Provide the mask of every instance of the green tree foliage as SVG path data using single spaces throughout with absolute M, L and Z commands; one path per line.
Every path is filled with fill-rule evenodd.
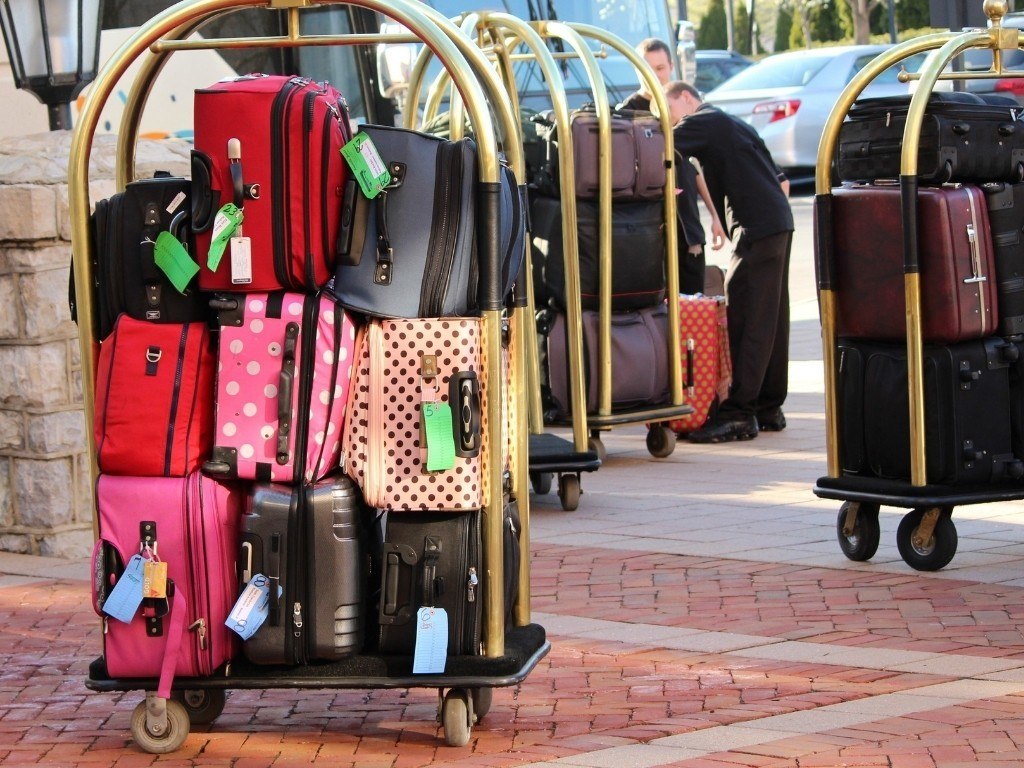
M 750 18 L 745 0 L 737 0 L 735 9 L 734 24 L 734 30 L 735 46 L 737 51 L 742 54 L 747 55 L 751 55 L 751 48 L 749 30 L 750 22 Z
M 723 0 L 711 0 L 706 13 L 700 23 L 697 34 L 697 48 L 702 49 L 724 49 L 728 47 L 725 4 Z
M 836 0 L 836 8 L 838 24 L 840 32 L 840 39 L 845 40 L 852 39 L 854 34 L 853 17 L 852 10 L 847 0 Z
M 807 43 L 804 35 L 802 13 L 800 10 L 794 10 L 791 21 L 791 26 L 789 36 L 789 49 L 799 49 L 807 47 Z
M 790 49 L 790 36 L 793 25 L 793 15 L 791 10 L 780 3 L 777 12 L 775 27 L 775 38 L 773 51 L 779 52 Z
M 842 36 L 836 7 L 840 1 L 845 4 L 845 0 L 827 0 L 810 8 L 812 35 L 815 42 L 830 42 L 840 40 Z

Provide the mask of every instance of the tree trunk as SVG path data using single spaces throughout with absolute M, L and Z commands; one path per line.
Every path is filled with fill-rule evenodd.
M 870 42 L 870 13 L 880 4 L 880 0 L 848 0 L 851 9 L 852 15 L 854 39 L 855 44 L 866 44 Z

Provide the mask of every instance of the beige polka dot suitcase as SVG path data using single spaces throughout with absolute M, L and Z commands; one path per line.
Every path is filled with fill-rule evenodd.
M 354 321 L 326 292 L 312 295 L 284 292 L 223 295 L 214 301 L 220 327 L 218 358 L 215 441 L 211 460 L 204 465 L 204 471 L 215 476 L 287 483 L 316 482 L 338 466 L 341 435 L 351 376 L 355 335 Z
M 486 434 L 484 360 L 479 318 L 451 318 L 372 320 L 364 328 L 358 345 L 352 395 L 343 438 L 343 469 L 362 487 L 368 505 L 391 511 L 460 511 L 480 508 L 482 496 L 482 434 Z M 432 421 L 429 431 L 421 418 L 425 406 L 434 418 L 450 419 L 450 424 Z M 451 415 L 437 416 L 436 403 L 448 405 Z M 453 456 L 444 456 L 449 434 L 454 445 Z

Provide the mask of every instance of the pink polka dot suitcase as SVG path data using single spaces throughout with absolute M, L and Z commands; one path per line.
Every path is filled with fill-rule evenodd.
M 352 394 L 343 440 L 343 468 L 360 485 L 368 505 L 390 511 L 460 511 L 480 508 L 483 488 L 481 436 L 487 433 L 485 363 L 479 318 L 457 318 L 370 320 L 360 336 Z M 425 405 L 441 402 L 450 406 L 454 459 L 439 463 L 446 468 L 431 469 L 431 440 L 421 417 Z
M 283 292 L 225 295 L 213 301 L 220 325 L 214 446 L 211 459 L 203 469 L 214 476 L 286 483 L 316 482 L 338 466 L 342 431 L 352 369 L 355 334 L 355 322 L 326 292 L 310 295 Z

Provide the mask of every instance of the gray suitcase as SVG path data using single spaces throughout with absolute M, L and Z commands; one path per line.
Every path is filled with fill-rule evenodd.
M 310 486 L 291 487 L 278 484 L 254 484 L 249 504 L 242 519 L 239 561 L 239 583 L 243 587 L 254 574 L 261 573 L 271 580 L 269 614 L 263 626 L 242 646 L 245 657 L 255 664 L 301 664 L 315 660 L 332 661 L 355 654 L 363 648 L 365 583 L 369 571 L 363 542 L 364 516 L 371 513 L 363 504 L 357 488 L 347 477 L 341 476 Z M 281 588 L 279 597 L 275 597 L 275 585 Z

